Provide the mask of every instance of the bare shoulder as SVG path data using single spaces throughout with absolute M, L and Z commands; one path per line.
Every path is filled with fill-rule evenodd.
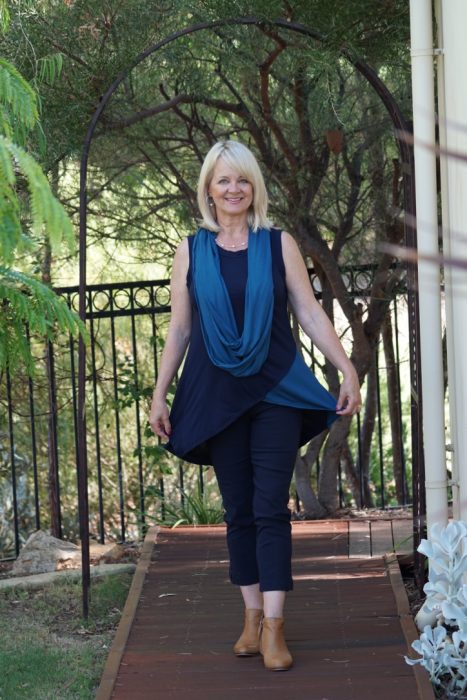
M 179 244 L 176 249 L 175 258 L 182 260 L 188 259 L 189 255 L 189 249 L 188 238 L 184 238 Z
M 286 231 L 282 231 L 281 240 L 282 250 L 285 266 L 288 262 L 292 264 L 296 263 L 299 260 L 303 260 L 301 253 L 297 244 L 295 240 L 291 234 Z
M 295 243 L 295 241 L 293 237 L 290 233 L 285 230 L 283 230 L 281 231 L 282 241 L 285 242 L 291 242 Z
M 186 237 L 177 247 L 173 260 L 171 280 L 172 278 L 172 285 L 177 285 L 181 287 L 185 286 L 189 265 L 189 251 L 188 240 Z
M 174 257 L 173 263 L 173 267 L 179 269 L 188 269 L 189 259 L 189 251 L 188 238 L 186 238 L 181 241 L 176 250 Z

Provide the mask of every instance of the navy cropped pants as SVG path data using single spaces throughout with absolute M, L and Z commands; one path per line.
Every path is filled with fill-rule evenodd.
M 299 443 L 302 415 L 299 409 L 261 402 L 250 409 L 233 423 L 210 440 L 211 451 L 216 475 L 224 505 L 230 563 L 230 579 L 232 583 L 243 586 L 259 583 L 261 591 L 281 590 L 286 591 L 293 589 L 291 566 L 292 552 L 290 514 L 288 507 L 290 484 Z

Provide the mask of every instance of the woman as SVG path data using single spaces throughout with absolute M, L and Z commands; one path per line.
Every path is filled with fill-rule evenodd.
M 174 258 L 171 292 L 172 314 L 149 419 L 153 431 L 168 443 L 164 447 L 190 462 L 213 465 L 224 504 L 232 584 L 239 585 L 245 605 L 244 629 L 233 650 L 237 656 L 253 656 L 261 651 L 266 669 L 286 670 L 293 664 L 283 636 L 283 610 L 286 592 L 292 589 L 289 491 L 297 450 L 341 415 L 352 415 L 360 409 L 361 399 L 357 375 L 324 311 L 314 297 L 307 271 L 296 243 L 289 234 L 272 227 L 267 217 L 267 194 L 259 165 L 250 150 L 234 140 L 216 143 L 208 153 L 201 169 L 197 198 L 202 217 L 200 230 L 180 244 Z M 338 403 L 317 381 L 297 351 L 289 322 L 287 304 L 291 307 L 304 332 L 343 374 Z M 165 395 L 190 345 L 169 418 Z

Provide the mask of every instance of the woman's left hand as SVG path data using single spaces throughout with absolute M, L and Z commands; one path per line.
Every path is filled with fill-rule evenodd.
M 354 370 L 348 374 L 344 375 L 344 379 L 341 385 L 340 390 L 339 397 L 336 409 L 336 413 L 341 416 L 354 415 L 360 411 L 362 402 L 359 383 L 357 374 Z

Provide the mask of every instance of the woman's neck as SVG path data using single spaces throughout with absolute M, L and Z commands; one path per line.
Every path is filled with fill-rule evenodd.
M 237 219 L 233 221 L 226 222 L 225 220 L 218 221 L 220 228 L 216 238 L 216 243 L 221 247 L 228 250 L 234 251 L 246 249 L 248 242 L 249 230 L 247 218 L 243 218 L 242 220 Z
M 248 219 L 245 217 L 238 217 L 226 218 L 222 217 L 218 222 L 220 228 L 220 232 L 226 237 L 231 238 L 236 238 L 244 236 L 248 231 L 249 228 L 248 223 Z

